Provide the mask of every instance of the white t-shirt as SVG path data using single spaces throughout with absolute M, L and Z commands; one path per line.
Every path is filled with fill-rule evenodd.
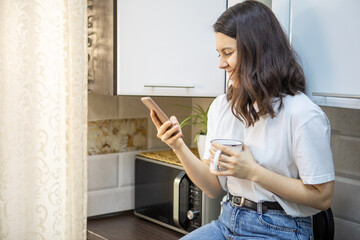
M 259 164 L 268 169 L 284 176 L 302 180 L 304 184 L 318 184 L 328 182 L 335 179 L 333 160 L 330 145 L 330 125 L 328 119 L 322 110 L 315 104 L 302 92 L 294 96 L 287 96 L 283 98 L 283 107 L 278 111 L 279 102 L 274 103 L 276 114 L 274 118 L 267 116 L 262 117 L 256 122 L 254 126 L 247 127 L 232 114 L 230 104 L 227 100 L 225 94 L 216 98 L 210 107 L 208 115 L 208 129 L 204 157 L 207 160 L 210 156 L 209 150 L 211 147 L 210 140 L 217 138 L 233 139 L 242 141 L 250 148 L 255 159 Z M 277 201 L 284 209 L 287 214 L 293 216 L 308 216 L 316 214 L 319 210 L 288 201 L 278 196 L 262 187 L 258 184 L 251 181 L 229 176 L 230 177 L 219 177 L 220 182 L 225 190 L 236 196 L 241 196 L 256 202 L 273 201 Z

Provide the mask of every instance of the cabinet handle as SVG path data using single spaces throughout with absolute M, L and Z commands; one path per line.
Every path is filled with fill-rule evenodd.
M 337 94 L 329 93 L 313 92 L 312 94 L 313 96 L 330 97 L 341 98 L 345 98 L 360 99 L 360 95 L 343 94 Z
M 165 85 L 149 84 L 145 84 L 144 87 L 152 87 L 167 88 L 194 88 L 194 85 Z

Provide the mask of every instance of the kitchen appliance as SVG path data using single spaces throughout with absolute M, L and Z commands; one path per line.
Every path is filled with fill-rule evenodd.
M 220 211 L 220 203 L 222 198 L 225 194 L 225 192 L 215 199 L 211 199 L 204 194 L 189 178 L 181 166 L 152 159 L 137 155 L 135 162 L 135 206 L 134 213 L 138 216 L 180 232 L 185 233 L 190 232 L 218 218 Z

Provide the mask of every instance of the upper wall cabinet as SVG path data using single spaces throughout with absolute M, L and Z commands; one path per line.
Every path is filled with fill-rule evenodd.
M 305 74 L 308 86 L 308 94 L 318 105 L 360 109 L 360 29 L 359 25 L 360 19 L 360 0 L 347 0 L 343 1 L 335 0 L 291 0 L 291 9 L 290 32 L 292 45 L 299 55 L 301 59 Z
M 211 26 L 226 8 L 226 0 L 143 0 L 118 0 L 117 13 L 117 26 L 118 31 L 117 36 L 118 56 L 117 61 L 118 79 L 117 94 L 136 95 L 140 94 L 147 95 L 188 96 L 217 96 L 224 93 L 225 79 L 224 71 L 218 68 L 218 61 L 215 43 L 215 34 Z
M 271 8 L 273 12 L 282 26 L 284 31 L 288 36 L 289 32 L 289 27 L 290 7 L 290 1 L 288 0 L 258 0 L 258 2 L 260 2 Z M 228 7 L 230 7 L 238 3 L 244 2 L 246 0 L 228 0 Z
M 94 7 L 90 9 L 93 13 L 92 23 L 90 32 L 95 32 L 96 36 L 92 42 L 93 46 L 90 51 L 89 74 L 92 74 L 91 91 L 97 93 L 113 95 L 139 95 L 164 96 L 215 97 L 225 92 L 225 72 L 218 68 L 218 59 L 216 50 L 215 35 L 212 25 L 226 8 L 226 0 L 116 0 L 92 0 L 91 3 Z M 107 6 L 103 6 L 101 2 L 107 2 Z

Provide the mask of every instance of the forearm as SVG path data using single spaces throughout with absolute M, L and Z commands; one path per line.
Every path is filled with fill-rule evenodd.
M 333 191 L 333 182 L 326 183 L 317 185 L 308 185 L 303 183 L 301 179 L 295 179 L 283 176 L 258 165 L 255 170 L 251 180 L 257 183 L 268 190 L 281 197 L 289 201 L 309 206 L 317 209 L 324 210 L 328 209 L 332 201 Z
M 211 174 L 207 165 L 206 165 L 195 156 L 185 144 L 182 138 L 182 133 L 178 122 L 174 116 L 170 117 L 172 121 L 167 121 L 162 124 L 152 109 L 150 116 L 158 131 L 157 136 L 159 138 L 170 147 L 171 147 L 178 158 L 182 164 L 187 174 L 192 181 L 204 192 L 210 197 L 213 198 L 217 197 L 221 191 L 221 186 L 216 175 Z
M 192 181 L 203 191 L 210 197 L 213 198 L 217 197 L 221 192 L 221 186 L 218 179 L 216 175 L 210 174 L 209 167 L 197 158 L 185 144 L 181 139 L 181 143 L 176 149 L 174 148 L 173 150 L 181 162 L 187 174 Z

